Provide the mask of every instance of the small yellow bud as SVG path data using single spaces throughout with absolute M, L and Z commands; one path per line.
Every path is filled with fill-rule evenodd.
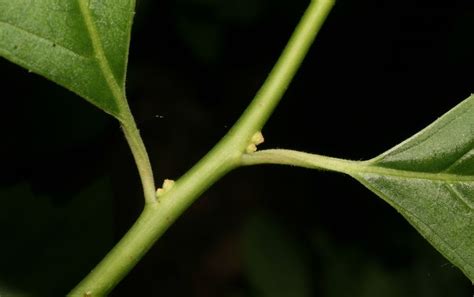
M 163 183 L 162 188 L 166 191 L 170 190 L 174 185 L 174 180 L 169 179 L 165 179 Z
M 250 142 L 246 149 L 246 153 L 248 154 L 253 153 L 257 151 L 257 145 L 258 145 L 264 142 L 264 138 L 261 132 L 257 132 L 251 137 Z
M 246 149 L 246 153 L 248 154 L 253 153 L 257 151 L 257 148 L 255 144 L 252 143 L 248 145 Z
M 251 141 L 253 144 L 258 145 L 263 143 L 264 142 L 264 138 L 262 133 L 260 131 L 256 133 L 252 136 Z
M 162 196 L 166 193 L 173 187 L 175 182 L 174 181 L 169 179 L 165 179 L 162 185 L 162 187 L 157 189 L 156 194 L 157 197 L 161 197 Z
M 159 197 L 163 196 L 164 192 L 165 192 L 162 188 L 158 188 L 156 192 L 156 196 Z

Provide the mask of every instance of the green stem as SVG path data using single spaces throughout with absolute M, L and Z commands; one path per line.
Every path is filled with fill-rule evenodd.
M 126 120 L 122 122 L 122 129 L 124 133 L 126 139 L 133 155 L 141 180 L 146 204 L 151 204 L 156 203 L 155 186 L 152 168 L 149 159 L 147 151 L 134 120 L 132 115 L 127 105 L 126 107 L 128 112 L 123 114 L 126 114 Z
M 239 121 L 235 126 L 244 131 L 261 130 L 285 92 L 305 57 L 314 39 L 319 32 L 331 9 L 334 4 L 334 0 L 321 0 L 317 1 L 313 0 L 310 4 L 291 37 L 277 62 L 265 82 L 257 93 L 254 99 L 244 113 Z
M 124 237 L 94 269 L 89 275 L 70 292 L 69 296 L 100 296 L 107 295 L 132 268 L 153 244 L 196 199 L 203 192 L 229 171 L 241 165 L 242 157 L 254 134 L 261 129 L 281 98 L 301 63 L 311 44 L 333 5 L 333 0 L 312 1 L 280 58 L 263 86 L 247 109 L 235 125 L 213 149 L 154 203 L 147 203 L 143 212 L 137 221 Z
M 268 149 L 249 154 L 245 154 L 242 158 L 241 164 L 244 166 L 266 164 L 272 164 L 287 165 L 315 169 L 327 170 L 350 174 L 354 172 L 361 172 L 366 166 L 363 161 L 354 161 L 313 154 L 298 151 L 282 149 Z

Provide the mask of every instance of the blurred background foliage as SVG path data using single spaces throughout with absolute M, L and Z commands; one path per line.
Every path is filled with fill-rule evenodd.
M 227 176 L 200 198 L 155 246 L 117 288 L 111 296 L 177 296 L 280 297 L 471 296 L 472 287 L 468 279 L 438 253 L 395 211 L 356 182 L 345 176 L 288 167 L 264 166 L 238 169 Z M 126 231 L 142 209 L 141 189 L 132 158 L 117 123 L 94 107 L 59 87 L 4 60 L 0 60 L 2 90 L 0 159 L 0 296 L 62 296 L 86 274 Z M 439 1 L 417 0 L 338 0 L 335 7 L 295 81 L 263 132 L 266 139 L 263 148 L 284 147 L 359 160 L 375 156 L 421 129 L 473 92 L 474 43 L 471 37 L 474 26 L 474 2 L 469 0 Z M 165 178 L 178 178 L 209 150 L 234 122 L 253 96 L 277 58 L 309 0 L 279 0 L 138 0 L 131 50 L 128 80 L 129 100 L 150 153 L 158 182 Z

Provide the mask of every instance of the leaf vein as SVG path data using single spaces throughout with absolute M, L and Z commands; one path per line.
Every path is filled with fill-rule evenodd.
M 119 108 L 120 112 L 117 118 L 121 121 L 123 120 L 120 114 L 122 114 L 126 100 L 123 92 L 123 88 L 119 86 L 116 78 L 113 73 L 108 60 L 105 54 L 101 39 L 90 11 L 89 4 L 89 0 L 77 0 L 80 8 L 81 16 L 88 31 L 89 35 L 92 45 L 95 56 L 95 59 L 98 64 L 103 75 L 106 81 L 108 86 L 112 93 Z
M 446 186 L 446 187 L 450 193 L 465 205 L 469 208 L 469 209 L 474 210 L 474 203 L 467 199 L 465 199 L 464 195 L 457 190 L 452 184 L 447 183 Z
M 474 149 L 471 147 L 465 152 L 455 161 L 448 166 L 448 167 L 441 171 L 445 172 L 449 172 L 452 169 L 461 164 L 461 163 L 466 160 L 464 158 L 474 152 Z
M 395 169 L 376 166 L 370 165 L 361 167 L 356 165 L 347 172 L 348 173 L 352 172 L 357 173 L 372 173 L 382 175 L 400 177 L 415 179 L 435 180 L 439 181 L 450 182 L 474 182 L 474 176 L 460 175 L 456 174 L 444 173 L 436 173 L 415 171 L 411 171 Z
M 35 38 L 47 43 L 54 44 L 55 46 L 60 48 L 72 55 L 78 57 L 82 59 L 91 59 L 91 57 L 86 56 L 71 49 L 57 42 L 44 37 L 39 35 L 36 33 L 32 32 L 17 25 L 7 22 L 0 20 L 0 24 L 2 24 L 27 34 Z

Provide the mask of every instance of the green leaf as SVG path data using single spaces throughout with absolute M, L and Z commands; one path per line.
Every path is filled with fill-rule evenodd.
M 474 94 L 423 130 L 399 145 L 377 157 L 367 162 L 360 169 L 347 172 L 395 208 L 440 252 L 454 264 L 460 268 L 470 280 L 474 282 Z
M 470 280 L 474 282 L 474 94 L 423 130 L 404 142 L 370 161 L 351 161 L 284 149 L 265 150 L 242 156 L 242 165 L 252 165 L 268 163 L 293 165 L 310 168 L 325 169 L 345 173 L 355 178 L 395 208 L 440 252 L 455 265 L 459 267 Z
M 135 4 L 135 0 L 35 0 L 0 0 L 0 55 L 11 61 L 24 67 L 31 71 L 42 75 L 76 93 L 110 114 L 121 119 L 125 101 L 124 89 L 130 34 Z

